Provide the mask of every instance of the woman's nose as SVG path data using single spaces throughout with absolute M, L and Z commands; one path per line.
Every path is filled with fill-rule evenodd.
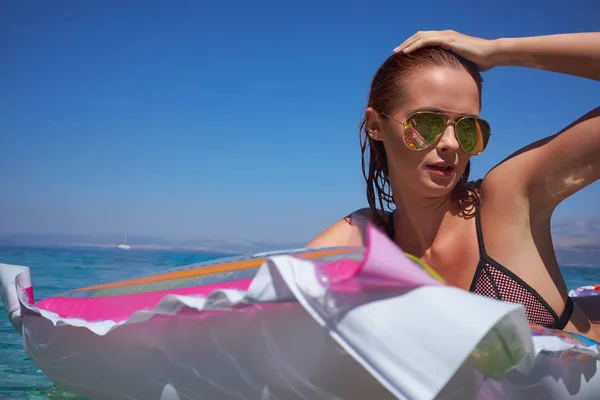
M 456 137 L 454 124 L 448 124 L 443 134 L 443 135 L 438 144 L 438 148 L 443 151 L 458 151 L 460 145 Z

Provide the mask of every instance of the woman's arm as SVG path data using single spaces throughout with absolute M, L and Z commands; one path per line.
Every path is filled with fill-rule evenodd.
M 498 175 L 509 176 L 522 183 L 523 192 L 535 213 L 549 215 L 560 202 L 600 178 L 600 106 L 583 116 L 556 134 L 532 144 L 514 154 L 504 163 L 503 172 L 498 171 Z M 522 66 L 588 78 L 594 80 L 600 80 L 600 33 L 574 33 L 532 37 L 500 39 L 496 41 L 492 55 L 495 65 Z
M 477 64 L 481 71 L 485 71 L 497 66 L 521 66 L 568 74 L 600 81 L 600 32 L 593 32 L 551 35 L 517 38 L 502 38 L 494 40 L 488 40 L 469 36 L 450 30 L 444 31 L 426 31 L 418 32 L 393 50 L 397 52 L 411 53 L 420 48 L 431 46 L 438 46 L 455 52 Z
M 502 38 L 494 41 L 493 60 L 494 66 L 522 66 L 583 77 L 595 80 L 600 80 L 600 32 L 587 33 L 559 34 L 554 35 L 517 38 Z
M 600 106 L 584 115 L 555 135 L 538 141 L 518 151 L 494 168 L 488 175 L 502 187 L 511 186 L 515 194 L 520 194 L 527 199 L 533 214 L 544 217 L 549 216 L 559 203 L 600 178 Z

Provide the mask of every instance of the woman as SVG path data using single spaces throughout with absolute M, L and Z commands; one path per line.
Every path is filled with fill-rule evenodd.
M 600 327 L 589 320 L 597 320 L 600 304 L 583 306 L 573 302 L 569 297 L 553 251 L 550 226 L 552 212 L 561 201 L 600 178 L 600 107 L 591 111 L 558 133 L 520 150 L 495 167 L 480 182 L 468 183 L 470 158 L 484 151 L 491 133 L 488 122 L 479 118 L 482 80 L 479 72 L 498 66 L 524 66 L 600 80 L 600 33 L 565 34 L 511 39 L 487 40 L 471 37 L 452 31 L 417 32 L 400 45 L 378 70 L 372 82 L 368 104 L 361 127 L 364 175 L 367 182 L 367 198 L 371 208 L 359 210 L 331 226 L 311 241 L 306 247 L 318 247 L 361 244 L 357 217 L 364 217 L 387 232 L 401 249 L 416 256 L 439 272 L 450 284 L 478 294 L 523 304 L 530 322 L 551 328 L 567 330 L 600 341 Z M 384 202 L 395 207 L 394 213 L 384 212 Z M 367 171 L 364 158 L 367 148 L 370 152 Z

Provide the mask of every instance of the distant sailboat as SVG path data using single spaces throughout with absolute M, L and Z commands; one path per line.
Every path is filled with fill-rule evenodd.
M 125 242 L 116 244 L 116 247 L 117 249 L 126 250 L 130 249 L 130 247 L 127 243 L 127 234 L 125 234 L 124 241 Z

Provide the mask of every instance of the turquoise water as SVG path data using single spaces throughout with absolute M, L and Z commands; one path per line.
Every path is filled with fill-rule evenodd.
M 31 272 L 36 300 L 71 289 L 124 279 L 180 266 L 223 257 L 227 255 L 213 253 L 160 251 L 149 250 L 143 251 L 136 250 L 122 251 L 113 249 L 49 248 L 0 247 L 0 263 L 24 265 L 31 267 Z M 8 321 L 4 308 L 0 304 L 0 398 L 17 399 L 83 399 L 85 398 L 64 391 L 54 386 L 27 356 L 22 345 L 21 336 L 16 333 Z M 563 267 L 563 273 L 570 289 L 578 285 L 600 283 L 600 268 Z
M 114 249 L 0 247 L 0 263 L 23 265 L 30 267 L 36 301 L 70 289 L 130 278 L 145 274 L 227 256 L 223 254 L 197 252 L 182 252 L 147 250 L 142 251 L 136 250 L 121 251 Z M 14 331 L 8 320 L 6 312 L 0 301 L 0 399 L 84 399 L 83 397 L 72 394 L 55 387 L 28 357 L 23 348 L 21 336 Z

